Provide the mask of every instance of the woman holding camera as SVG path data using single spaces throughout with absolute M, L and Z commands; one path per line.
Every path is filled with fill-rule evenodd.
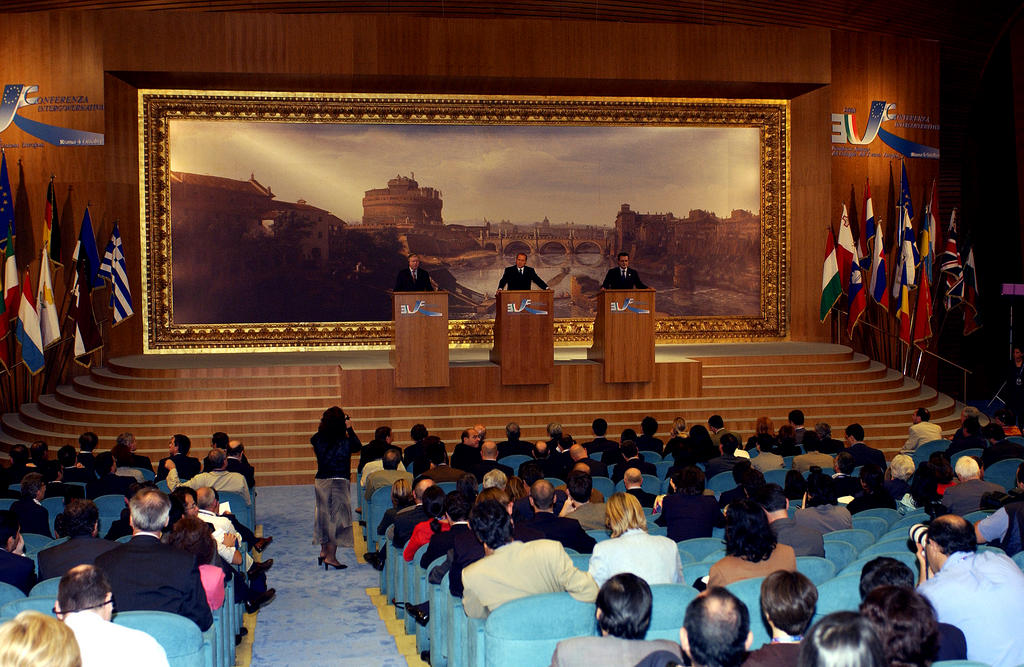
M 315 478 L 315 517 L 314 522 L 315 538 L 322 548 L 317 563 L 324 565 L 325 570 L 332 568 L 344 570 L 347 566 L 338 562 L 336 553 L 338 546 L 353 547 L 351 500 L 350 496 L 351 456 L 361 449 L 361 443 L 352 428 L 349 418 L 340 407 L 334 406 L 324 412 L 316 433 L 310 438 L 317 460 L 317 472 Z

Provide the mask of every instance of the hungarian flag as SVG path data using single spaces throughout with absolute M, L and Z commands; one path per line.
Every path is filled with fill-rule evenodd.
M 919 285 L 913 331 L 913 341 L 920 349 L 925 349 L 926 343 L 933 335 L 931 324 L 932 310 L 928 272 L 922 272 Z
M 835 304 L 839 299 L 842 293 L 841 283 L 833 233 L 830 227 L 828 233 L 826 251 L 823 267 L 821 300 L 820 301 L 820 321 L 824 321 Z
M 876 223 L 873 213 L 873 206 L 871 196 L 868 188 L 865 206 L 866 226 L 870 226 L 873 232 L 873 240 L 871 244 L 870 290 L 873 300 L 887 312 L 889 303 L 887 286 L 886 255 L 884 244 L 884 235 L 882 225 L 880 221 Z
M 52 176 L 48 186 L 46 202 L 44 213 L 44 247 L 49 247 L 49 256 L 52 261 L 59 266 L 61 265 L 61 249 L 62 249 L 59 219 L 53 181 Z
M 933 275 L 933 265 L 936 261 L 936 249 L 939 245 L 938 204 L 935 180 L 933 180 L 930 197 L 925 209 L 920 231 L 920 254 L 923 270 L 930 280 Z
M 977 305 L 978 288 L 973 248 L 968 248 L 966 260 L 963 267 L 963 288 L 964 322 L 963 335 L 968 335 L 982 327 Z
M 13 228 L 8 225 L 5 249 L 4 274 L 4 291 L 5 311 L 11 324 L 17 319 L 21 296 L 19 285 L 19 278 L 16 258 L 14 250 Z
M 848 335 L 852 338 L 855 327 L 866 309 L 866 294 L 864 288 L 862 269 L 858 263 L 851 264 L 851 274 L 849 282 L 849 288 L 848 301 L 849 305 L 848 326 Z
M 937 257 L 940 272 L 945 276 L 944 306 L 947 312 L 960 303 L 963 298 L 963 268 L 957 242 L 958 238 L 956 223 L 956 208 L 952 212 L 944 249 Z
M 843 281 L 842 288 L 844 292 L 848 292 L 851 273 L 851 264 L 859 262 L 859 255 L 856 247 L 845 202 L 842 207 L 842 213 L 839 228 L 838 246 L 836 250 L 839 271 Z
M 19 314 L 16 331 L 17 340 L 21 343 L 22 358 L 30 373 L 34 375 L 41 371 L 45 365 L 39 319 L 33 299 L 29 273 L 26 269 L 19 308 Z

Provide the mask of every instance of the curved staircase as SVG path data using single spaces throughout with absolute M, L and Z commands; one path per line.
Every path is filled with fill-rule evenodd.
M 542 439 L 548 422 L 561 422 L 564 431 L 583 441 L 590 439 L 590 422 L 599 415 L 608 420 L 610 437 L 616 438 L 623 428 L 639 429 L 639 421 L 648 414 L 658 419 L 663 440 L 677 415 L 696 425 L 715 413 L 722 415 L 728 427 L 746 437 L 752 433 L 757 416 L 770 416 L 779 427 L 792 407 L 804 410 L 809 428 L 821 420 L 832 424 L 834 437 L 841 438 L 844 425 L 855 421 L 864 425 L 868 443 L 892 453 L 903 444 L 914 408 L 925 405 L 948 436 L 959 424 L 959 407 L 953 400 L 843 346 L 778 343 L 766 354 L 764 346 L 679 346 L 675 352 L 700 365 L 699 389 L 695 391 L 669 373 L 653 393 L 661 398 L 600 398 L 581 396 L 576 400 L 481 401 L 484 393 L 465 386 L 462 401 L 431 402 L 431 390 L 391 390 L 378 396 L 399 396 L 389 404 L 374 405 L 374 390 L 353 391 L 355 363 L 338 356 L 275 355 L 276 362 L 244 367 L 238 354 L 209 359 L 182 356 L 180 369 L 164 356 L 158 365 L 145 356 L 115 359 L 15 412 L 3 415 L 0 446 L 45 439 L 53 452 L 64 444 L 77 444 L 78 433 L 92 430 L 100 436 L 100 448 L 109 448 L 119 432 L 134 432 L 141 452 L 156 460 L 164 455 L 170 435 L 183 432 L 193 438 L 193 455 L 202 456 L 214 431 L 223 431 L 245 443 L 247 456 L 256 467 L 260 485 L 308 483 L 315 469 L 308 441 L 325 407 L 340 403 L 347 409 L 363 442 L 369 441 L 376 425 L 391 425 L 398 444 L 407 445 L 409 428 L 421 422 L 452 447 L 463 429 L 478 422 L 487 425 L 490 439 L 501 440 L 506 422 L 517 421 L 526 440 Z M 343 386 L 349 396 L 365 394 L 362 406 L 341 399 Z

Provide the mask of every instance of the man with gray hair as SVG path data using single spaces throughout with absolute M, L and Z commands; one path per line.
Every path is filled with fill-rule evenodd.
M 481 482 L 482 489 L 497 488 L 505 490 L 507 486 L 508 478 L 501 470 L 495 469 L 485 474 Z
M 172 491 L 179 485 L 184 484 L 194 489 L 209 487 L 218 491 L 236 493 L 242 496 L 247 506 L 251 506 L 252 502 L 248 485 L 243 474 L 227 471 L 227 451 L 215 447 L 211 449 L 207 458 L 212 471 L 196 475 L 186 482 L 180 482 L 173 460 L 168 460 L 166 465 L 169 469 L 167 477 L 168 486 Z
M 150 458 L 142 455 L 137 454 L 137 443 L 134 434 L 130 432 L 126 432 L 118 435 L 116 439 L 116 444 L 127 446 L 131 454 L 131 458 L 130 467 L 146 469 L 153 471 L 153 465 Z
M 954 471 L 959 479 L 959 483 L 947 489 L 942 499 L 942 503 L 948 508 L 950 512 L 961 516 L 980 509 L 982 496 L 986 493 L 993 492 L 1001 493 L 1005 491 L 999 484 L 983 481 L 980 467 L 976 459 L 970 456 L 962 456 L 957 462 Z
M 819 440 L 818 451 L 824 454 L 834 455 L 837 454 L 845 448 L 845 444 L 841 441 L 833 438 L 830 424 L 824 422 L 820 422 L 815 425 L 815 432 Z
M 533 444 L 521 441 L 521 432 L 519 424 L 515 422 L 510 422 L 505 426 L 506 439 L 498 444 L 499 455 L 499 459 L 507 456 L 518 455 L 532 456 L 532 452 Z
M 54 612 L 73 632 L 81 653 L 82 667 L 133 667 L 138 665 L 167 666 L 168 662 L 165 651 L 153 637 L 144 632 L 112 623 L 113 599 L 110 585 L 102 571 L 92 565 L 82 564 L 71 569 L 61 577 Z
M 171 503 L 168 496 L 158 489 L 144 486 L 129 501 L 130 519 L 133 535 L 130 541 L 97 557 L 96 564 L 109 579 L 119 611 L 144 610 L 164 611 L 181 615 L 191 619 L 204 631 L 213 624 L 212 613 L 207 603 L 195 556 L 160 542 L 161 532 L 167 525 Z

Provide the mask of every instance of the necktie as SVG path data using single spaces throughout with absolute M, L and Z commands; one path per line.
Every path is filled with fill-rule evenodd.
M 417 271 L 415 270 L 412 271 L 412 276 L 414 282 L 417 278 Z
M 524 270 L 522 269 L 524 268 L 519 268 L 519 271 L 520 275 L 523 275 Z
M 622 270 L 622 278 L 625 280 L 627 276 L 627 274 L 626 270 Z

